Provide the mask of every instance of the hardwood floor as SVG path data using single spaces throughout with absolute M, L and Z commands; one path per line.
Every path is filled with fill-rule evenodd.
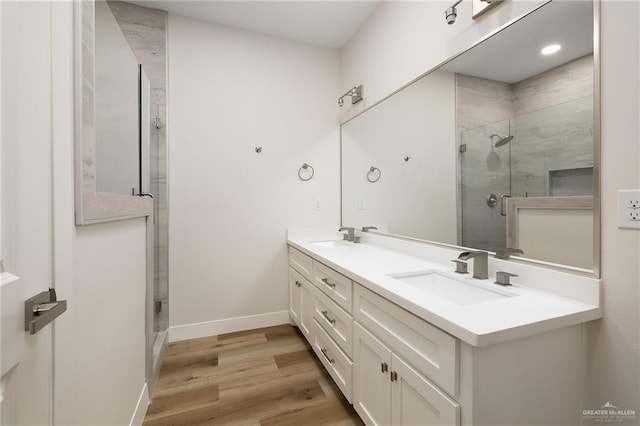
M 297 328 L 289 325 L 278 326 L 173 343 L 165 350 L 159 377 L 154 389 L 153 400 L 147 411 L 144 425 L 303 425 L 362 425 L 362 422 L 336 386 Z

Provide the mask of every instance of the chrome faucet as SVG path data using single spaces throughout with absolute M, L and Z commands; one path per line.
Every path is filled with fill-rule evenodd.
M 473 258 L 473 277 L 480 279 L 488 279 L 488 253 L 484 251 L 470 251 L 466 252 L 462 252 L 457 259 L 462 260 L 467 260 Z
M 521 249 L 515 248 L 510 248 L 506 247 L 508 248 L 498 250 L 496 253 L 495 257 L 499 259 L 507 260 L 513 255 L 523 255 L 524 253 Z
M 339 232 L 343 231 L 347 231 L 347 234 L 343 234 L 343 239 L 350 242 L 359 242 L 359 237 L 355 237 L 355 228 L 353 227 L 341 227 L 338 230 Z
M 521 250 L 508 247 L 507 248 L 500 250 L 499 249 L 496 253 L 496 259 L 510 260 L 509 259 L 510 257 L 514 255 L 524 254 L 525 253 Z

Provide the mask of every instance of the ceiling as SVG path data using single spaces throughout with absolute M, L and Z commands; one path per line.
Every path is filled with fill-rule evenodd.
M 343 47 L 356 31 L 369 16 L 380 2 L 380 0 L 328 1 L 308 0 L 288 1 L 271 1 L 265 0 L 251 1 L 239 0 L 233 1 L 153 0 L 126 0 L 132 3 L 151 8 L 161 9 L 171 13 L 255 32 L 281 37 L 306 43 L 339 49 Z
M 444 70 L 507 83 L 516 83 L 593 52 L 593 3 L 589 1 L 575 1 L 552 1 L 519 21 L 517 25 L 510 26 L 442 67 Z M 542 56 L 539 50 L 550 44 L 559 44 L 563 47 L 555 55 Z

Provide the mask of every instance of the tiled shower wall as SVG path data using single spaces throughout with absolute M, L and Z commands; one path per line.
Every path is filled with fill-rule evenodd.
M 548 195 L 548 171 L 554 170 L 576 169 L 593 166 L 593 56 L 588 55 L 515 84 L 510 84 L 460 74 L 456 74 L 456 126 L 457 142 L 466 144 L 466 152 L 460 154 L 458 188 L 458 242 L 462 245 L 494 251 L 505 246 L 506 224 L 504 217 L 500 215 L 500 204 L 492 208 L 486 204 L 487 194 L 509 194 L 515 197 Z M 495 149 L 491 139 L 493 133 L 515 136 L 510 144 Z
M 159 10 L 147 8 L 119 1 L 108 1 L 109 6 L 139 62 L 143 67 L 151 83 L 151 112 L 152 118 L 150 164 L 150 189 L 154 197 L 155 214 L 154 239 L 154 299 L 162 303 L 162 312 L 155 317 L 154 332 L 166 331 L 169 325 L 168 310 L 168 214 L 166 109 L 167 67 L 166 40 L 167 12 Z M 154 126 L 156 114 L 159 118 L 160 130 Z

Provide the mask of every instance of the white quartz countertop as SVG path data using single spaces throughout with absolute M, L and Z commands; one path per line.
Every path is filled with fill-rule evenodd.
M 288 244 L 348 277 L 357 283 L 375 292 L 421 318 L 473 346 L 482 347 L 601 318 L 601 309 L 597 306 L 520 285 L 517 278 L 512 279 L 513 285 L 505 287 L 495 284 L 493 278 L 482 280 L 472 278 L 471 274 L 461 275 L 452 273 L 456 265 L 438 263 L 371 244 L 354 244 L 332 247 L 322 247 L 312 243 L 308 238 L 289 236 Z M 464 305 L 453 303 L 428 291 L 405 283 L 388 275 L 428 271 L 432 270 L 443 271 L 450 276 L 474 286 L 510 296 L 499 299 Z

